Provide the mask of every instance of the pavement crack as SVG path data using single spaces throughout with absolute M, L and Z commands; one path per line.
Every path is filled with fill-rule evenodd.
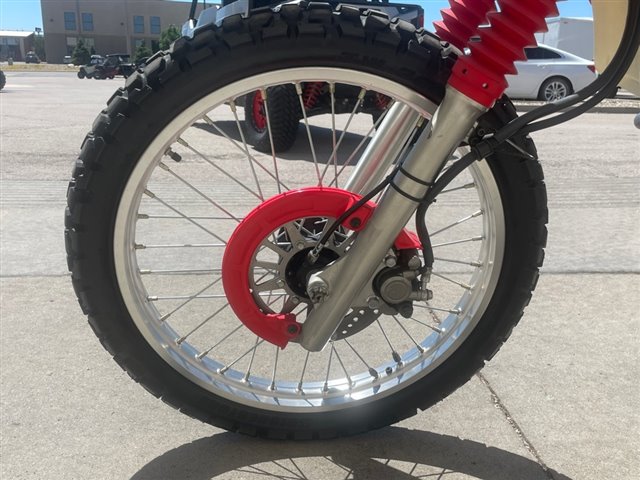
M 484 375 L 477 373 L 476 375 L 482 384 L 489 390 L 494 406 L 499 409 L 504 416 L 507 422 L 512 428 L 521 441 L 526 450 L 531 454 L 542 469 L 549 480 L 557 480 L 553 473 L 543 460 L 541 456 L 515 420 L 494 389 Z

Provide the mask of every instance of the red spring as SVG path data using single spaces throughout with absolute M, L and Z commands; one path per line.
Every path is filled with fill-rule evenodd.
M 309 82 L 305 84 L 303 94 L 303 103 L 306 110 L 308 110 L 316 106 L 318 100 L 322 93 L 322 90 L 324 86 L 324 82 Z
M 508 86 L 504 75 L 517 73 L 513 62 L 526 59 L 524 48 L 537 45 L 534 34 L 546 30 L 546 17 L 558 14 L 555 0 L 497 0 L 500 12 L 488 7 L 489 2 L 484 0 L 451 0 L 452 9 L 444 13 L 440 28 L 450 38 L 444 38 L 460 48 L 468 47 L 472 54 L 459 58 L 455 65 L 449 83 L 452 87 L 486 107 L 491 107 Z M 483 22 L 475 23 L 482 15 L 486 16 L 489 26 L 478 26 Z
M 380 93 L 376 92 L 374 96 L 374 101 L 376 108 L 380 110 L 384 110 L 388 105 L 391 99 L 388 97 Z
M 479 26 L 486 23 L 487 13 L 495 11 L 495 0 L 448 0 L 452 8 L 441 10 L 443 21 L 434 22 L 435 30 L 442 40 L 449 42 L 461 50 L 466 47 L 471 37 L 476 34 Z

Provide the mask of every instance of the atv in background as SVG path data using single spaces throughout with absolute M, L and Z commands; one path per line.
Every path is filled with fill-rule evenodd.
M 361 89 L 342 85 L 335 88 L 327 83 L 319 82 L 304 82 L 299 84 L 299 91 L 292 85 L 269 88 L 266 91 L 266 103 L 261 91 L 256 91 L 237 99 L 237 104 L 244 107 L 244 123 L 247 142 L 260 152 L 271 153 L 271 138 L 275 153 L 285 152 L 292 147 L 296 140 L 300 119 L 322 114 L 349 114 L 353 111 L 371 113 L 374 125 L 388 106 L 391 98 L 369 92 L 361 98 Z M 247 15 L 251 11 L 272 7 L 283 3 L 282 1 L 264 0 L 223 0 L 221 8 L 217 10 L 212 8 L 203 10 L 195 25 L 188 22 L 183 27 L 182 35 L 191 36 L 194 30 L 213 24 L 220 25 L 225 17 L 237 14 Z M 392 18 L 398 18 L 412 24 L 418 29 L 424 26 L 424 9 L 417 5 L 361 0 L 343 2 L 336 0 L 327 0 L 334 8 L 340 5 L 358 8 L 362 12 L 369 10 L 381 11 Z
M 130 54 L 110 54 L 103 57 L 98 55 L 93 55 L 89 64 L 80 67 L 77 76 L 81 79 L 85 78 L 104 79 L 108 78 L 112 79 L 116 76 L 122 75 L 126 78 L 132 74 L 137 68 L 135 64 L 129 62 Z

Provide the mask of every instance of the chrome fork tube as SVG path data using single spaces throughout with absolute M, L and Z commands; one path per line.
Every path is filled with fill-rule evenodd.
M 420 114 L 405 104 L 396 102 L 389 110 L 380 124 L 374 137 L 369 144 L 358 162 L 357 166 L 345 185 L 343 189 L 364 195 L 370 191 L 383 180 L 384 176 L 391 165 L 399 156 L 421 118 Z
M 397 173 L 393 181 L 395 185 L 404 195 L 392 188 L 387 189 L 366 226 L 357 236 L 347 254 L 321 271 L 311 275 L 307 287 L 311 298 L 319 299 L 303 324 L 299 343 L 308 351 L 321 351 L 329 341 L 361 290 L 369 282 L 398 235 L 417 208 L 418 203 L 408 197 L 423 198 L 428 187 L 423 184 L 433 181 L 453 151 L 467 135 L 479 116 L 487 109 L 449 86 L 445 98 L 428 126 L 417 141 L 403 164 L 403 170 Z

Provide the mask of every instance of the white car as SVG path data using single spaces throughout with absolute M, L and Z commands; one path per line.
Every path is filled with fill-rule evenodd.
M 524 48 L 528 61 L 514 62 L 519 75 L 507 75 L 508 87 L 505 93 L 512 98 L 529 99 L 537 99 L 547 101 L 559 100 L 572 93 L 581 89 L 595 80 L 597 76 L 595 67 L 593 62 L 564 51 L 543 45 L 533 48 Z

